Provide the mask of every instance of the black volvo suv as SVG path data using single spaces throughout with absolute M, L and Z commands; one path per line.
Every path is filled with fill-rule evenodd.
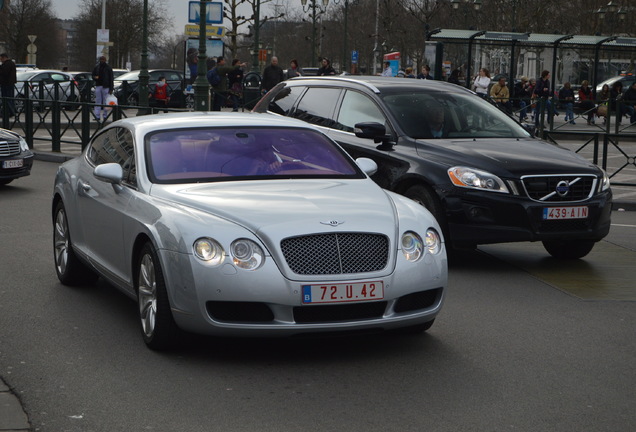
M 304 120 L 321 128 L 355 158 L 368 157 L 376 161 L 379 168 L 373 179 L 384 188 L 404 195 L 425 205 L 437 219 L 444 231 L 447 244 L 456 248 L 470 248 L 480 244 L 527 241 L 542 241 L 545 248 L 554 257 L 571 259 L 583 257 L 609 232 L 612 195 L 608 177 L 600 168 L 572 151 L 535 138 L 519 124 L 494 106 L 463 87 L 437 81 L 379 77 L 348 77 L 296 78 L 280 83 L 262 98 L 254 108 L 256 112 L 271 112 Z

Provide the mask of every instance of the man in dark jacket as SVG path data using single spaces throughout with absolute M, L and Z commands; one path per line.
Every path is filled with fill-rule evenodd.
M 98 121 L 107 120 L 108 112 L 105 108 L 100 105 L 106 105 L 106 100 L 109 94 L 112 94 L 114 85 L 114 78 L 112 68 L 107 64 L 105 56 L 101 56 L 98 63 L 95 67 L 92 74 L 96 85 L 95 92 L 95 102 L 94 115 Z
M 630 114 L 630 123 L 636 123 L 636 80 L 626 91 L 623 96 L 623 98 L 627 112 Z
M 0 62 L 2 63 L 0 66 L 0 93 L 3 98 L 9 98 L 7 101 L 7 105 L 9 113 L 9 116 L 14 116 L 15 112 L 14 89 L 17 81 L 16 76 L 16 67 L 14 62 L 10 59 L 6 53 L 2 53 L 0 56 Z
M 264 69 L 262 81 L 262 88 L 263 92 L 267 92 L 272 89 L 275 85 L 284 80 L 284 72 L 282 68 L 278 64 L 278 58 L 274 56 L 271 60 L 271 64 Z

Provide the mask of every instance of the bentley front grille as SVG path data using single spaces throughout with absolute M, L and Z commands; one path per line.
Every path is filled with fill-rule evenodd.
M 286 238 L 281 243 L 282 251 L 289 267 L 295 274 L 310 275 L 349 274 L 379 271 L 386 267 L 389 255 L 389 241 L 387 237 L 379 234 L 359 233 L 332 233 Z

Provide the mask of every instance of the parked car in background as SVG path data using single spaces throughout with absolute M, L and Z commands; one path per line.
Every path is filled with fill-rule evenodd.
M 598 84 L 596 88 L 596 92 L 598 95 L 601 91 L 604 85 L 608 85 L 611 90 L 613 85 L 617 82 L 621 82 L 622 86 L 623 92 L 627 90 L 636 80 L 636 75 L 629 73 L 624 73 L 617 76 L 608 79 Z
M 0 129 L 0 186 L 6 185 L 17 178 L 30 175 L 34 157 L 25 140 L 19 135 L 12 131 L 4 129 Z
M 24 103 L 23 99 L 27 98 L 37 100 L 36 106 L 49 105 L 51 101 L 56 100 L 60 101 L 77 102 L 80 98 L 77 89 L 77 85 L 74 81 L 73 76 L 69 73 L 56 70 L 32 70 L 34 71 L 17 72 L 17 82 L 15 86 L 16 104 L 16 110 L 22 111 Z M 74 106 L 68 105 L 69 109 Z
M 410 200 L 382 189 L 366 176 L 378 167 L 365 158 L 354 161 L 330 138 L 306 123 L 263 113 L 178 113 L 130 118 L 113 122 L 95 136 L 81 156 L 61 165 L 56 176 L 52 206 L 55 267 L 59 280 L 66 285 L 87 284 L 100 275 L 137 301 L 143 340 L 152 349 L 169 348 L 178 338 L 179 329 L 205 334 L 255 336 L 275 336 L 402 329 L 415 332 L 428 330 L 441 308 L 447 283 L 447 260 L 439 225 L 429 211 Z
M 258 102 L 253 111 L 274 113 L 303 120 L 317 126 L 340 144 L 353 158 L 366 157 L 374 160 L 379 168 L 373 179 L 382 187 L 413 199 L 428 208 L 442 226 L 447 242 L 457 248 L 472 248 L 480 244 L 528 241 L 541 241 L 548 252 L 557 258 L 579 258 L 588 254 L 596 243 L 609 233 L 612 197 L 608 176 L 600 168 L 573 152 L 558 146 L 535 138 L 512 118 L 464 87 L 433 80 L 410 80 L 380 77 L 317 77 L 288 80 L 277 85 Z
M 165 77 L 167 83 L 170 100 L 168 106 L 174 108 L 182 108 L 186 107 L 186 102 L 184 92 L 185 88 L 184 86 L 185 78 L 183 73 L 177 70 L 163 69 L 152 69 L 148 71 L 149 75 L 149 92 L 151 92 L 161 76 Z M 114 82 L 114 90 L 113 94 L 117 97 L 119 105 L 136 106 L 139 104 L 139 70 L 135 70 L 121 75 L 116 78 Z

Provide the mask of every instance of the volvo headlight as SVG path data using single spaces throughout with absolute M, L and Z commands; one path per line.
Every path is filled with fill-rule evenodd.
M 603 169 L 603 174 L 602 181 L 600 187 L 600 191 L 605 191 L 609 189 L 610 187 L 610 180 L 606 172 Z
M 422 239 L 418 234 L 414 232 L 408 231 L 403 234 L 401 240 L 402 252 L 407 260 L 412 262 L 417 261 L 421 257 L 423 250 L 424 245 Z
M 509 193 L 508 188 L 500 178 L 487 172 L 471 168 L 458 166 L 460 167 L 453 167 L 448 170 L 448 174 L 453 185 L 461 187 L 505 193 Z
M 238 267 L 247 270 L 254 270 L 260 267 L 264 261 L 265 257 L 264 253 L 261 247 L 250 239 L 238 239 L 233 242 L 230 247 L 230 252 L 234 264 Z
M 201 260 L 212 265 L 217 265 L 221 264 L 223 260 L 224 252 L 222 247 L 219 243 L 214 240 L 210 238 L 201 238 L 196 240 L 193 246 L 194 255 Z
M 439 234 L 435 229 L 429 228 L 426 233 L 425 241 L 425 245 L 429 253 L 434 255 L 439 253 L 442 249 L 442 243 L 441 238 Z

